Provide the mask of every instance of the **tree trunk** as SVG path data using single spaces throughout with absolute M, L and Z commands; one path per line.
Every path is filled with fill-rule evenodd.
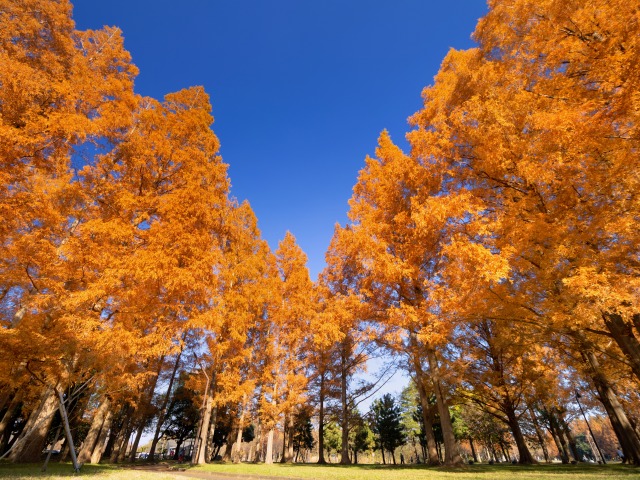
M 202 412 L 201 419 L 196 437 L 197 445 L 196 449 L 192 458 L 192 463 L 195 464 L 202 465 L 206 463 L 207 458 L 206 453 L 209 435 L 211 416 L 213 406 L 213 402 L 210 394 L 208 391 L 205 395 L 204 404 L 201 410 Z
M 139 424 L 135 439 L 129 457 L 130 462 L 134 462 L 136 459 L 136 455 L 139 443 L 145 426 L 150 416 L 145 412 L 151 404 L 157 383 L 164 364 L 164 354 L 159 359 L 157 369 L 151 379 L 149 379 L 137 410 L 139 411 Z
M 121 407 L 118 412 L 113 418 L 108 440 L 105 449 L 103 453 L 104 457 L 109 458 L 112 463 L 113 461 L 114 450 L 117 450 L 119 446 L 119 442 L 126 425 L 126 415 L 128 404 Z
M 295 426 L 295 419 L 292 413 L 289 417 L 288 427 L 287 442 L 286 456 L 285 461 L 290 464 L 293 460 L 294 447 L 293 441 Z M 283 441 L 284 443 L 284 438 Z
M 273 453 L 275 429 L 275 419 L 274 424 L 269 430 L 267 438 L 267 447 L 265 457 L 265 464 L 272 464 L 274 460 L 273 457 Z M 277 402 L 277 383 L 274 383 L 273 388 L 271 403 L 275 412 Z M 279 370 L 277 368 L 275 377 L 277 378 L 279 374 Z
M 341 430 L 341 459 L 340 463 L 344 465 L 348 465 L 352 462 L 349 457 L 349 421 L 348 400 L 348 380 L 347 357 L 345 341 L 343 344 L 341 355 Z
M 462 464 L 462 459 L 458 451 L 457 444 L 453 430 L 450 414 L 448 407 L 448 403 L 442 389 L 442 385 L 440 377 L 440 371 L 434 349 L 428 347 L 427 356 L 431 375 L 440 419 L 442 432 L 444 440 L 445 452 L 444 464 L 448 466 L 458 465 Z
M 417 359 L 414 359 L 414 368 L 416 372 L 416 384 L 418 389 L 422 410 L 422 416 L 426 443 L 427 457 L 424 462 L 434 466 L 440 464 L 433 427 L 433 417 L 434 417 L 431 406 L 429 404 L 428 396 L 426 387 L 424 373 Z
M 504 461 L 510 463 L 511 461 L 511 459 L 507 451 L 503 442 L 499 442 L 500 449 L 502 453 Z
M 238 425 L 238 419 L 234 418 L 232 421 L 231 429 L 226 439 L 225 450 L 222 460 L 223 462 L 227 462 L 231 460 L 234 448 L 239 430 Z
M 205 449 L 205 457 L 210 461 L 218 455 L 212 455 L 213 449 L 213 438 L 215 431 L 217 419 L 217 405 L 212 408 L 210 419 L 210 425 L 209 429 L 207 433 L 207 441 Z
M 77 461 L 74 444 L 69 424 L 69 421 L 66 408 L 65 408 L 63 396 L 61 392 L 58 389 L 56 392 L 58 399 L 58 406 L 64 427 L 65 433 L 71 456 L 74 469 L 75 472 L 78 473 L 80 469 L 80 465 Z
M 470 437 L 468 438 L 472 455 L 474 462 L 478 463 L 478 460 L 476 452 L 473 441 L 474 440 Z
M 39 462 L 48 431 L 55 413 L 58 408 L 58 400 L 54 389 L 46 387 L 42 395 L 38 408 L 32 412 L 22 432 L 11 448 L 11 452 L 8 459 L 15 463 Z
M 549 460 L 549 455 L 545 440 L 539 425 L 538 421 L 532 408 L 528 405 L 528 411 L 530 418 L 535 430 L 538 441 L 543 452 L 544 458 L 545 458 L 545 462 L 549 463 L 550 459 Z
M 136 428 L 136 435 L 133 442 L 131 449 L 129 453 L 129 461 L 133 463 L 136 459 L 136 456 L 138 448 L 144 429 L 144 427 L 148 419 L 147 415 L 143 415 L 139 420 L 138 424 Z
M 625 457 L 631 462 L 640 466 L 640 439 L 619 402 L 614 391 L 600 367 L 599 361 L 592 349 L 586 348 L 581 352 L 588 366 L 600 400 L 608 414 L 613 428 L 615 432 Z
M 287 437 L 289 433 L 289 415 L 285 413 L 284 418 L 282 434 L 282 444 L 281 457 L 279 463 L 287 463 Z
M 133 420 L 131 416 L 134 410 L 131 405 L 127 405 L 124 414 L 123 424 L 120 432 L 110 459 L 111 463 L 115 463 L 125 460 L 129 440 L 133 432 Z
M 12 399 L 0 423 L 0 455 L 3 455 L 6 451 L 11 434 L 11 430 L 15 421 L 21 410 L 23 393 L 19 391 Z
M 568 444 L 561 427 L 558 417 L 556 408 L 552 408 L 550 411 L 550 421 L 554 434 L 557 438 L 560 444 L 561 452 L 562 463 L 569 463 L 571 455 Z
M 44 463 L 41 469 L 42 472 L 46 472 L 53 450 L 51 448 L 47 453 L 47 455 Z M 56 445 L 60 437 L 62 430 L 62 423 L 59 423 L 61 424 L 57 427 L 52 446 Z
M 16 396 L 17 393 L 15 389 L 10 387 L 5 384 L 0 390 L 0 412 L 4 410 L 7 405 L 11 403 L 12 399 Z
M 273 451 L 274 431 L 274 427 L 272 427 L 268 432 L 267 439 L 267 443 L 265 456 L 264 463 L 267 464 L 273 464 Z
M 91 458 L 106 419 L 111 407 L 111 403 L 109 397 L 104 397 L 104 398 L 94 415 L 91 426 L 84 441 L 83 442 L 78 454 L 78 462 L 82 464 L 89 462 Z
M 318 440 L 318 464 L 327 464 L 324 456 L 324 400 L 325 394 L 324 390 L 325 376 L 325 372 L 323 371 L 320 376 L 319 406 L 319 417 Z
M 210 457 L 212 459 L 214 459 L 218 457 L 222 446 L 221 445 L 217 445 L 212 451 L 212 453 Z
M 213 393 L 215 378 L 215 372 L 213 375 L 213 382 L 203 367 L 202 371 L 205 375 L 207 380 L 206 383 L 202 406 L 200 410 L 200 419 L 195 440 L 195 447 L 192 456 L 191 465 L 202 465 L 206 463 L 207 457 L 207 451 L 210 435 L 209 436 L 210 425 L 213 407 Z
M 160 434 L 165 418 L 167 410 L 167 406 L 170 398 L 176 374 L 178 370 L 181 360 L 182 350 L 181 348 L 176 358 L 170 379 L 166 394 L 165 394 L 158 416 L 156 428 L 150 449 L 147 461 L 153 462 L 154 457 L 157 444 L 160 438 Z M 185 337 L 183 334 L 183 341 Z
M 240 407 L 241 409 L 238 428 L 236 436 L 236 440 L 233 446 L 233 450 L 231 454 L 231 458 L 234 463 L 240 463 L 241 459 L 242 442 L 242 438 L 243 428 L 246 406 L 246 395 L 243 397 L 243 401 Z
M 492 460 L 497 462 L 498 461 L 498 457 L 495 450 L 494 444 L 492 442 L 489 444 L 489 448 Z
M 184 442 L 183 439 L 179 439 L 176 441 L 176 445 L 172 459 L 177 461 L 180 457 L 180 450 Z
M 565 443 L 563 443 L 563 439 L 560 433 L 558 424 L 553 412 L 548 410 L 545 411 L 547 416 L 549 424 L 549 430 L 553 438 L 560 456 L 563 464 L 569 463 L 568 450 Z
M 514 409 L 510 399 L 507 397 L 503 402 L 506 412 L 509 425 L 517 447 L 519 456 L 518 463 L 523 464 L 533 464 L 537 463 L 531 454 L 527 446 Z
M 570 450 L 574 459 L 579 462 L 584 461 L 578 450 L 575 439 L 571 432 L 569 427 L 564 418 L 563 414 L 560 412 L 558 412 L 558 419 L 560 427 L 562 431 L 568 442 Z
M 256 435 L 255 439 L 251 444 L 248 461 L 253 463 L 259 461 L 260 459 L 259 457 L 261 452 L 262 438 L 262 427 L 260 422 L 258 420 L 256 431 Z
M 386 465 L 386 461 L 384 453 L 384 448 L 381 448 L 381 452 L 383 464 Z
M 94 464 L 98 464 L 101 460 L 107 445 L 106 441 L 109 430 L 110 430 L 113 418 L 113 413 L 111 409 L 107 413 L 107 414 L 95 446 L 90 459 L 90 463 Z
M 603 313 L 602 317 L 607 328 L 618 345 L 628 360 L 637 381 L 640 381 L 640 342 L 634 333 L 632 324 L 626 322 L 621 315 L 614 313 Z

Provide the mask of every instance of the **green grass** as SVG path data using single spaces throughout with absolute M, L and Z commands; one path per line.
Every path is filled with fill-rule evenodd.
M 500 480 L 623 480 L 640 479 L 640 468 L 617 464 L 604 466 L 592 465 L 541 465 L 535 466 L 501 465 L 468 465 L 457 468 L 429 467 L 417 465 L 405 466 L 361 465 L 354 466 L 301 464 L 292 465 L 232 464 L 217 463 L 202 466 L 192 467 L 181 465 L 191 472 L 221 474 L 231 477 L 253 476 L 327 480 L 449 480 L 457 479 Z M 134 469 L 129 464 L 117 465 L 84 465 L 79 477 L 107 480 L 184 480 L 188 478 L 166 470 L 172 463 L 165 463 L 156 471 L 147 470 L 145 465 Z M 39 478 L 53 480 L 63 479 L 75 476 L 70 463 L 56 463 L 49 464 L 47 473 L 40 472 L 41 464 L 20 464 L 0 463 L 0 478 L 23 479 Z
M 270 465 L 254 464 L 211 464 L 189 468 L 193 471 L 283 477 L 306 479 L 331 480 L 445 480 L 459 479 L 506 480 L 597 480 L 640 479 L 640 468 L 623 465 L 563 465 L 559 464 L 530 466 L 509 465 L 468 465 L 457 468 L 431 467 L 417 465 L 405 466 L 367 465 L 348 466 L 334 465 L 320 466 L 312 464 L 303 465 L 279 464 Z
M 53 462 L 48 465 L 47 472 L 41 472 L 42 463 L 34 464 L 15 464 L 0 462 L 0 478 L 8 478 L 16 480 L 23 480 L 36 478 L 41 479 L 56 480 L 77 477 L 92 478 L 106 480 L 185 480 L 185 476 L 179 477 L 169 472 L 154 472 L 142 470 L 132 469 L 130 465 L 93 465 L 89 464 L 83 465 L 79 475 L 74 474 L 72 463 L 65 463 Z

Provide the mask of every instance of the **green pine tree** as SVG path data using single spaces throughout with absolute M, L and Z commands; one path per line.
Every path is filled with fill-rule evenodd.
M 377 437 L 379 447 L 382 451 L 383 463 L 386 463 L 384 455 L 385 450 L 390 453 L 394 466 L 396 462 L 394 454 L 395 449 L 406 443 L 406 438 L 402 423 L 401 409 L 394 399 L 390 394 L 385 394 L 382 398 L 374 401 L 371 407 L 372 429 Z

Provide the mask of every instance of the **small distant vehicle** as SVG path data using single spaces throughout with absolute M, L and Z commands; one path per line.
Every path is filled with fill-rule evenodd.
M 137 458 L 142 460 L 147 459 L 149 455 L 148 452 L 141 452 L 137 454 Z

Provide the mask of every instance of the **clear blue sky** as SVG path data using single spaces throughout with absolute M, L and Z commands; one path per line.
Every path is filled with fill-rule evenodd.
M 345 223 L 351 191 L 367 154 L 373 154 L 380 131 L 388 129 L 395 141 L 403 145 L 409 116 L 421 107 L 421 89 L 431 83 L 448 48 L 464 49 L 473 46 L 470 36 L 478 19 L 486 12 L 485 0 L 181 0 L 72 0 L 78 29 L 118 26 L 124 31 L 125 43 L 140 71 L 135 91 L 161 99 L 165 94 L 193 85 L 203 85 L 212 98 L 215 131 L 221 142 L 221 153 L 229 168 L 233 197 L 251 202 L 264 237 L 274 250 L 288 229 L 308 255 L 312 279 L 324 268 L 324 255 L 336 222 Z

